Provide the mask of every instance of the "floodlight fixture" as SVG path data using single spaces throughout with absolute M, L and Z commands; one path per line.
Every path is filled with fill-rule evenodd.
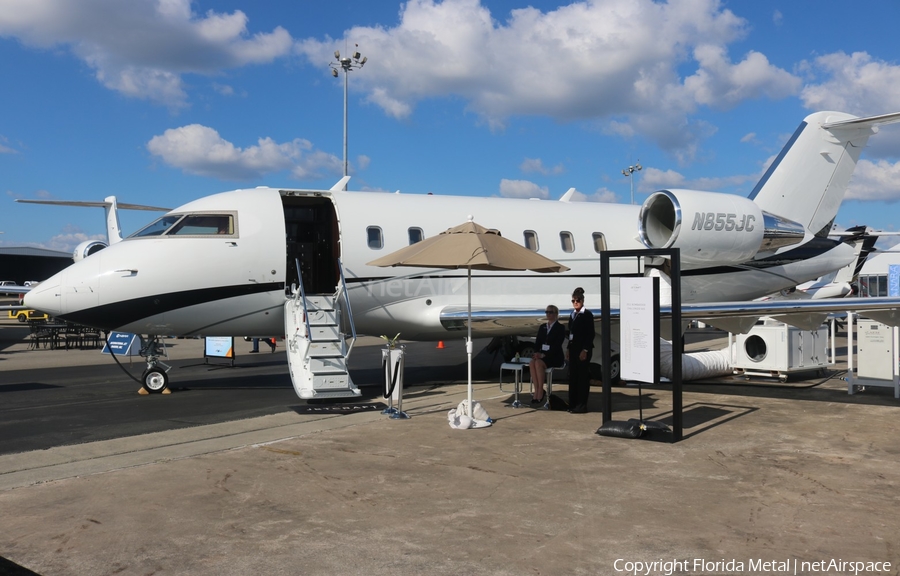
M 339 50 L 334 51 L 335 60 L 330 63 L 333 77 L 338 77 L 339 73 L 339 67 L 344 73 L 344 95 L 343 118 L 343 175 L 348 176 L 348 75 L 351 70 L 356 69 L 361 69 L 367 60 L 367 57 L 361 57 L 360 52 L 356 51 L 352 54 L 352 58 L 348 57 L 341 58 Z M 348 189 L 344 184 L 344 190 Z
M 635 165 L 631 165 L 626 168 L 622 170 L 622 174 L 630 179 L 631 197 L 631 204 L 634 205 L 634 173 L 643 169 L 643 168 L 638 161 Z

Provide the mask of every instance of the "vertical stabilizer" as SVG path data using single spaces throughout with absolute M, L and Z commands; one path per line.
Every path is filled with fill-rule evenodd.
M 877 125 L 900 121 L 900 114 L 892 114 L 860 119 L 844 112 L 815 112 L 806 117 L 749 196 L 764 211 L 802 224 L 815 235 L 826 236 L 837 213 L 861 153 L 869 137 L 877 132 Z
M 105 205 L 104 207 L 106 219 L 108 243 L 111 245 L 121 241 L 122 237 L 118 214 L 117 200 L 115 196 L 109 196 L 104 199 Z

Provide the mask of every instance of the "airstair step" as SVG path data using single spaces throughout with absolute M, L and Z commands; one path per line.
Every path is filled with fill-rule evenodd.
M 345 373 L 346 374 L 322 375 L 314 375 L 312 379 L 313 385 L 313 390 L 315 390 L 318 397 L 319 391 L 324 390 L 347 389 L 349 386 L 349 375 Z
M 326 374 L 347 374 L 347 368 L 346 363 L 343 357 L 338 358 L 310 358 L 308 366 L 310 371 L 314 376 Z
M 355 387 L 349 388 L 339 389 L 331 391 L 313 390 L 310 398 L 334 398 L 357 397 L 361 396 L 361 390 Z
M 311 314 L 313 310 L 334 310 L 334 300 L 332 296 L 318 295 L 311 295 L 306 298 L 307 309 L 308 308 Z
M 337 325 L 337 313 L 333 310 L 309 309 L 308 320 L 311 326 L 326 325 Z
M 311 342 L 309 346 L 308 356 L 312 358 L 343 357 L 342 347 L 340 342 Z
M 339 342 L 342 338 L 337 326 L 332 325 L 330 326 L 310 326 L 311 332 L 309 340 L 312 342 Z

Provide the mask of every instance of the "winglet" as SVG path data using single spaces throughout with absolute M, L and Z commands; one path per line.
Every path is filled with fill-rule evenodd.
M 570 202 L 576 191 L 576 188 L 572 187 L 558 200 L 561 202 Z
M 347 175 L 342 177 L 337 183 L 330 188 L 331 191 L 341 191 L 346 190 L 346 186 L 352 176 Z

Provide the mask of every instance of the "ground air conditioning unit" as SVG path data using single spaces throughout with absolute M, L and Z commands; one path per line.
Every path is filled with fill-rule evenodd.
M 776 378 L 786 381 L 790 373 L 823 370 L 828 366 L 827 344 L 828 340 L 828 330 L 826 324 L 813 331 L 800 329 L 780 322 L 765 319 L 764 323 L 754 326 L 749 333 L 737 335 L 734 368 L 735 373 L 742 373 L 749 376 L 760 376 Z
M 855 322 L 855 328 L 857 344 L 856 363 L 858 367 L 855 372 L 851 363 L 848 367 L 848 392 L 851 394 L 866 387 L 888 387 L 893 388 L 895 398 L 900 398 L 900 371 L 898 367 L 897 353 L 898 333 L 897 329 L 879 322 L 860 317 Z M 849 332 L 852 338 L 854 325 L 851 321 Z

